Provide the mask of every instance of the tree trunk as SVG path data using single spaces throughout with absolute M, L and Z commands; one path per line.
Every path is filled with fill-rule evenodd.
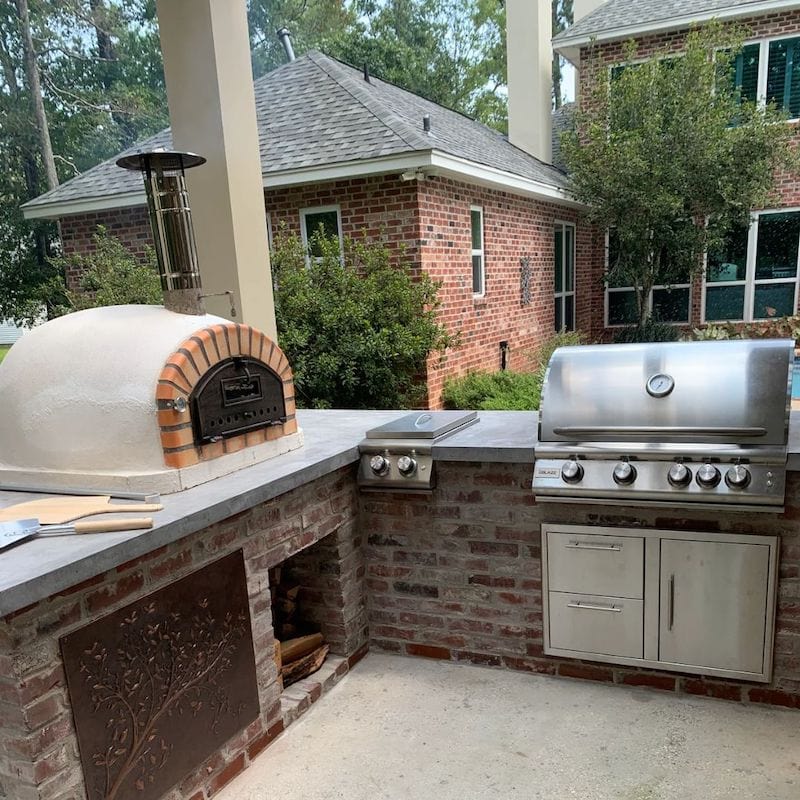
M 39 69 L 36 58 L 31 29 L 28 0 L 14 0 L 20 25 L 20 32 L 23 45 L 25 72 L 29 90 L 31 106 L 38 134 L 42 162 L 44 166 L 48 190 L 56 188 L 59 184 L 54 159 L 47 118 L 43 100 Z

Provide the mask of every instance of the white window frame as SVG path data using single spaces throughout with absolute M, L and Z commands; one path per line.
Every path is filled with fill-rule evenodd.
M 653 296 L 655 291 L 660 290 L 689 289 L 686 321 L 673 321 L 659 320 L 663 323 L 674 326 L 685 326 L 691 324 L 692 292 L 692 284 L 691 279 L 687 282 L 668 285 L 662 284 L 653 286 L 648 298 L 648 309 L 651 314 L 653 310 Z M 611 287 L 606 284 L 604 294 L 604 327 L 612 329 L 621 329 L 636 323 L 618 323 L 610 324 L 609 319 L 609 297 L 610 293 L 630 292 L 635 291 L 635 287 L 631 286 L 623 287 Z M 610 233 L 606 230 L 605 237 L 605 256 L 604 261 L 606 275 L 608 271 Z
M 759 219 L 763 216 L 777 214 L 800 213 L 800 207 L 788 207 L 764 210 L 752 213 L 748 234 L 746 254 L 746 272 L 744 281 L 721 281 L 707 282 L 708 259 L 706 254 L 704 262 L 701 298 L 701 324 L 747 323 L 769 321 L 769 317 L 754 318 L 753 314 L 756 286 L 775 284 L 788 284 L 792 280 L 787 278 L 755 279 Z M 744 285 L 744 304 L 742 319 L 706 320 L 706 297 L 708 285 L 712 288 Z M 797 269 L 794 279 L 795 288 L 792 314 L 796 314 L 800 287 L 800 236 L 798 246 Z
M 326 213 L 335 211 L 337 216 L 337 233 L 340 250 L 340 258 L 344 260 L 344 253 L 342 227 L 342 217 L 340 205 L 336 204 L 301 208 L 299 212 L 301 233 L 301 237 L 306 255 L 306 265 L 310 266 L 312 257 L 309 250 L 309 244 L 307 232 L 306 218 L 311 215 Z M 321 258 L 315 257 L 315 261 L 319 262 Z
M 576 223 L 557 219 L 554 222 L 554 235 L 560 228 L 562 232 L 562 264 L 560 265 L 562 281 L 562 292 L 554 292 L 554 299 L 561 302 L 562 322 L 566 321 L 566 303 L 571 300 L 573 325 L 571 331 L 577 330 L 575 301 L 576 289 Z M 572 290 L 567 292 L 566 269 L 566 227 L 572 228 Z M 559 269 L 559 265 L 554 264 L 554 269 Z M 568 330 L 563 325 L 561 330 Z
M 470 268 L 471 281 L 473 292 L 473 298 L 484 298 L 486 293 L 485 243 L 485 236 L 484 213 L 482 206 L 474 205 L 470 205 L 470 243 L 471 247 Z M 478 212 L 480 216 L 480 223 L 481 245 L 479 249 L 472 248 L 472 212 Z M 481 279 L 481 292 L 474 292 L 475 287 L 474 274 L 472 260 L 475 256 L 480 256 L 481 260 L 481 267 L 480 271 Z

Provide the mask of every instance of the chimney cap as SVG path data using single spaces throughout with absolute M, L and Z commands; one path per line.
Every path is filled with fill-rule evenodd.
M 117 166 L 129 170 L 143 172 L 152 167 L 160 168 L 165 171 L 173 171 L 189 169 L 206 163 L 206 158 L 194 153 L 167 150 L 162 148 L 148 151 L 140 150 L 119 158 L 116 162 Z

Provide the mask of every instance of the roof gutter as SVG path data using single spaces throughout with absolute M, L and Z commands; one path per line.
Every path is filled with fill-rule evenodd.
M 377 158 L 271 172 L 262 176 L 264 189 L 276 189 L 341 180 L 420 170 L 429 175 L 441 175 L 463 181 L 544 201 L 554 202 L 576 208 L 582 207 L 564 188 L 480 164 L 435 150 Z M 87 198 L 22 207 L 25 219 L 54 219 L 71 215 L 134 206 L 144 206 L 147 202 L 144 192 L 138 191 L 98 198 Z
M 580 48 L 591 44 L 609 41 L 633 39 L 645 35 L 689 28 L 694 24 L 716 20 L 727 20 L 743 18 L 778 10 L 800 9 L 800 3 L 796 0 L 762 0 L 743 6 L 739 5 L 715 10 L 672 17 L 645 23 L 621 26 L 593 32 L 570 35 L 569 29 L 557 36 L 553 41 L 553 47 L 560 54 L 575 64 L 579 58 Z

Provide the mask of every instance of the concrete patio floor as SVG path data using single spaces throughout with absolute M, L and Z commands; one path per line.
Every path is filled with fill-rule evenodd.
M 521 800 L 575 798 L 593 800 L 796 800 L 800 797 L 800 714 L 792 711 L 615 686 L 371 653 L 347 677 L 271 746 L 245 772 L 215 796 L 216 800 Z

